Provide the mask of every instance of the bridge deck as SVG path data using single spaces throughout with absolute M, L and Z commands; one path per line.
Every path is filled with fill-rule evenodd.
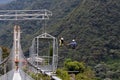
M 15 71 L 13 76 L 13 80 L 22 80 L 20 75 L 19 70 L 17 71 Z

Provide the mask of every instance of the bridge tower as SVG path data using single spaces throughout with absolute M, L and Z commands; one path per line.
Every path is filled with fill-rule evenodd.
M 14 27 L 14 40 L 13 38 L 14 42 L 13 40 L 14 48 L 14 59 L 16 70 L 18 68 L 20 59 L 20 27 L 16 25 Z

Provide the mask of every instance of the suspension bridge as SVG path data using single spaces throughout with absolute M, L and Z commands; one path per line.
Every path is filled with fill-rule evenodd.
M 51 79 L 56 80 L 62 80 L 56 76 L 55 77 L 56 68 L 57 70 L 58 58 L 58 44 L 57 39 L 53 36 L 45 32 L 43 34 L 39 35 L 33 39 L 32 44 L 29 50 L 30 57 L 28 58 L 25 57 L 22 50 L 20 41 L 21 37 L 20 35 L 21 33 L 20 26 L 16 25 L 14 26 L 13 41 L 13 45 L 11 49 L 11 51 L 9 55 L 6 59 L 0 61 L 0 67 L 1 73 L 0 80 L 37 80 L 39 79 L 34 79 L 27 73 L 31 73 L 38 74 L 36 73 L 46 74 L 46 75 L 51 77 Z M 52 14 L 50 11 L 46 10 L 1 10 L 0 13 L 0 20 L 42 20 L 49 19 L 49 15 L 50 17 Z M 40 79 L 42 80 L 42 78 Z

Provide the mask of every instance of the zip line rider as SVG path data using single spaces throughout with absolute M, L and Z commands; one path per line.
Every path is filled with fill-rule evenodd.
M 71 41 L 68 45 L 73 49 L 75 49 L 77 45 L 77 41 L 76 43 L 75 39 L 73 39 L 72 42 Z
M 59 41 L 59 46 L 63 46 L 64 44 L 64 38 L 62 36 Z

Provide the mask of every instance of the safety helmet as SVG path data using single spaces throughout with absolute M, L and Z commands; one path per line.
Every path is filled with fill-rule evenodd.
M 76 41 L 74 39 L 71 41 Z
M 62 37 L 61 40 L 64 40 Z

